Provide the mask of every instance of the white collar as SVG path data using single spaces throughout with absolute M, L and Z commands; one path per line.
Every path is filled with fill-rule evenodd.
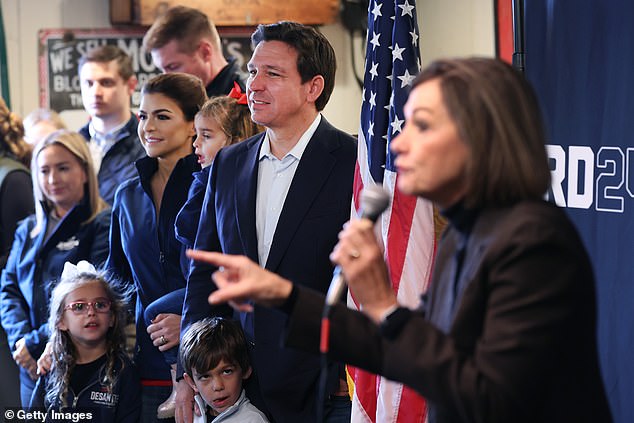
M 321 121 L 321 115 L 319 112 L 315 119 L 302 135 L 296 144 L 284 157 L 292 156 L 298 160 L 300 160 L 310 140 L 316 131 Z M 271 152 L 268 130 L 265 135 L 259 155 L 259 160 L 265 157 L 271 158 L 275 157 Z

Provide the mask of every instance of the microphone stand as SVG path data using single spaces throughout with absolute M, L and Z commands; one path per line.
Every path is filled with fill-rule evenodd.
M 330 315 L 332 307 L 339 302 L 339 300 L 346 290 L 346 283 L 343 277 L 343 272 L 341 266 L 336 266 L 334 271 L 333 278 L 327 293 L 323 308 L 320 332 L 321 369 L 320 373 L 317 403 L 317 423 L 323 422 L 324 417 L 324 409 L 326 388 L 328 376 L 328 360 L 327 355 L 329 351 L 330 327 Z M 368 185 L 363 191 L 361 198 L 362 207 L 360 218 L 366 218 L 373 222 L 376 222 L 381 213 L 387 209 L 390 201 L 389 194 L 379 185 Z
M 328 377 L 328 358 L 327 356 L 329 349 L 330 317 L 331 307 L 326 301 L 323 306 L 320 333 L 320 372 L 318 388 L 317 403 L 317 423 L 321 423 L 324 422 L 325 416 L 325 411 L 324 407 L 325 401 L 326 386 Z

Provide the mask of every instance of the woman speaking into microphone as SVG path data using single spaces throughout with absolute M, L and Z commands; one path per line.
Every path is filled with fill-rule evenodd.
M 611 418 L 600 375 L 597 353 L 595 283 L 591 264 L 577 232 L 563 211 L 542 199 L 550 183 L 543 128 L 536 98 L 524 77 L 507 64 L 493 59 L 474 58 L 435 61 L 415 79 L 404 112 L 407 124 L 389 146 L 396 157 L 398 190 L 433 201 L 450 222 L 438 247 L 431 286 L 417 311 L 399 307 L 371 220 L 352 220 L 344 229 L 330 258 L 342 268 L 349 287 L 363 312 L 353 311 L 336 304 L 331 317 L 330 357 L 409 385 L 430 401 L 429 422 L 607 422 Z M 218 288 L 209 298 L 212 303 L 230 301 L 235 308 L 247 308 L 246 299 L 277 308 L 290 315 L 286 344 L 318 352 L 322 296 L 266 271 L 244 258 L 204 252 L 190 252 L 190 257 L 220 266 L 213 278 Z

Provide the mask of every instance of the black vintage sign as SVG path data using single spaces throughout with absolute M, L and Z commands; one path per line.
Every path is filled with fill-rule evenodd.
M 145 28 L 132 28 L 128 29 L 43 29 L 39 31 L 39 106 L 52 109 L 58 112 L 83 109 L 77 66 L 79 58 L 87 51 L 98 46 L 110 44 L 118 46 L 131 56 L 134 70 L 139 81 L 132 99 L 132 107 L 137 108 L 140 100 L 139 91 L 143 83 L 160 72 L 153 64 L 150 56 L 142 47 L 142 39 L 145 32 Z M 234 57 L 244 69 L 251 55 L 250 36 L 252 29 L 246 28 L 229 29 L 219 29 L 223 43 L 223 50 L 226 57 Z

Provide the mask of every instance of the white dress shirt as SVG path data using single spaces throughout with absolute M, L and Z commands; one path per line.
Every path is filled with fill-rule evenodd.
M 313 122 L 300 138 L 296 145 L 281 159 L 276 158 L 271 152 L 269 137 L 266 133 L 260 152 L 256 200 L 256 227 L 258 242 L 259 264 L 264 267 L 267 260 L 281 211 L 298 165 L 305 150 L 310 140 L 322 119 L 319 113 Z

